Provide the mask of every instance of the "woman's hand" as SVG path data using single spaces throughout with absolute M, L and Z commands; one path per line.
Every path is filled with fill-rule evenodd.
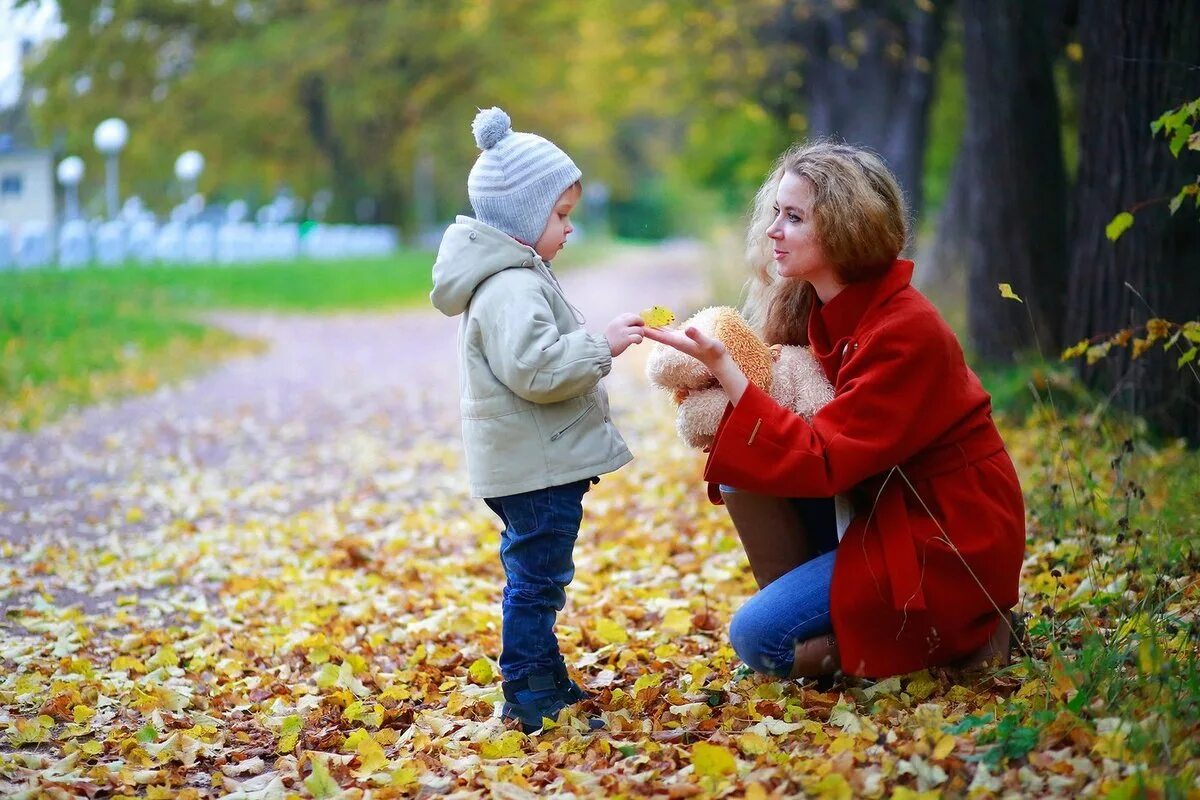
M 703 333 L 693 326 L 689 326 L 684 332 L 646 327 L 643 331 L 644 337 L 663 344 L 701 361 L 717 379 L 720 383 L 731 403 L 736 404 L 744 393 L 749 380 L 729 355 L 723 343 Z
M 693 326 L 689 326 L 685 331 L 671 330 L 660 328 L 644 328 L 645 337 L 661 343 L 699 360 L 711 371 L 714 364 L 728 353 L 723 343 L 706 335 Z

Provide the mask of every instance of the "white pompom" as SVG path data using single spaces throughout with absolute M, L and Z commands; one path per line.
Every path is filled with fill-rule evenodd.
M 511 132 L 511 120 L 508 114 L 498 107 L 493 107 L 488 109 L 480 110 L 472 124 L 472 131 L 478 146 L 483 150 L 490 149 Z

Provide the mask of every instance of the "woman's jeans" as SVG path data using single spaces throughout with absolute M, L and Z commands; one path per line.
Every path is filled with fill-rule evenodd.
M 484 499 L 488 506 L 499 516 L 505 527 L 501 535 L 500 554 L 506 577 L 502 603 L 502 648 L 499 663 L 505 681 L 517 680 L 533 674 L 561 673 L 564 668 L 554 630 L 556 614 L 565 606 L 565 588 L 574 577 L 573 549 L 582 519 L 582 499 L 590 485 L 589 479 L 507 496 Z
M 787 499 L 737 492 L 737 505 L 744 513 L 734 520 L 749 556 L 790 537 L 806 536 L 807 546 L 791 552 L 804 552 L 803 561 L 770 580 L 736 612 L 730 627 L 731 644 L 742 660 L 755 671 L 781 677 L 789 675 L 794 661 L 796 643 L 831 633 L 830 608 L 830 589 L 837 543 L 835 511 L 832 499 Z M 783 517 L 776 508 L 758 518 L 766 521 L 766 527 L 755 526 L 754 508 L 746 505 L 754 497 L 762 497 L 764 504 L 782 503 L 790 505 L 795 526 L 792 530 L 771 529 Z M 733 518 L 734 512 L 728 495 L 736 493 L 728 487 L 722 486 Z

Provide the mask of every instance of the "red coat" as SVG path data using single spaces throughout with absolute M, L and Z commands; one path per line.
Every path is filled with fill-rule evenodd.
M 1025 542 L 1024 505 L 1016 473 L 991 417 L 990 398 L 966 363 L 956 337 L 929 301 L 910 285 L 913 262 L 898 259 L 881 278 L 848 286 L 829 303 L 814 310 L 808 327 L 812 348 L 834 386 L 836 396 L 809 423 L 752 386 L 722 420 L 706 466 L 705 480 L 777 496 L 825 497 L 855 489 L 856 514 L 837 550 L 831 589 L 831 614 L 844 672 L 879 677 L 950 662 L 979 648 L 990 636 L 1001 612 L 1015 606 Z

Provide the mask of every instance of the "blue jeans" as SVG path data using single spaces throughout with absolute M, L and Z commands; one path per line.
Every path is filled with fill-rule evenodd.
M 556 614 L 565 606 L 565 588 L 574 577 L 573 549 L 582 519 L 582 499 L 590 485 L 589 479 L 568 484 L 484 500 L 505 526 L 501 536 L 500 555 L 506 578 L 502 602 L 502 647 L 499 664 L 505 680 L 518 680 L 532 674 L 559 672 L 563 664 L 554 630 Z
M 757 672 L 782 677 L 790 674 L 794 660 L 794 648 L 797 643 L 833 632 L 830 617 L 830 589 L 837 544 L 836 523 L 832 499 L 797 499 L 791 500 L 804 523 L 810 546 L 817 555 L 774 580 L 749 599 L 735 614 L 730 627 L 731 645 L 743 661 Z M 733 491 L 729 487 L 721 486 L 723 492 Z

